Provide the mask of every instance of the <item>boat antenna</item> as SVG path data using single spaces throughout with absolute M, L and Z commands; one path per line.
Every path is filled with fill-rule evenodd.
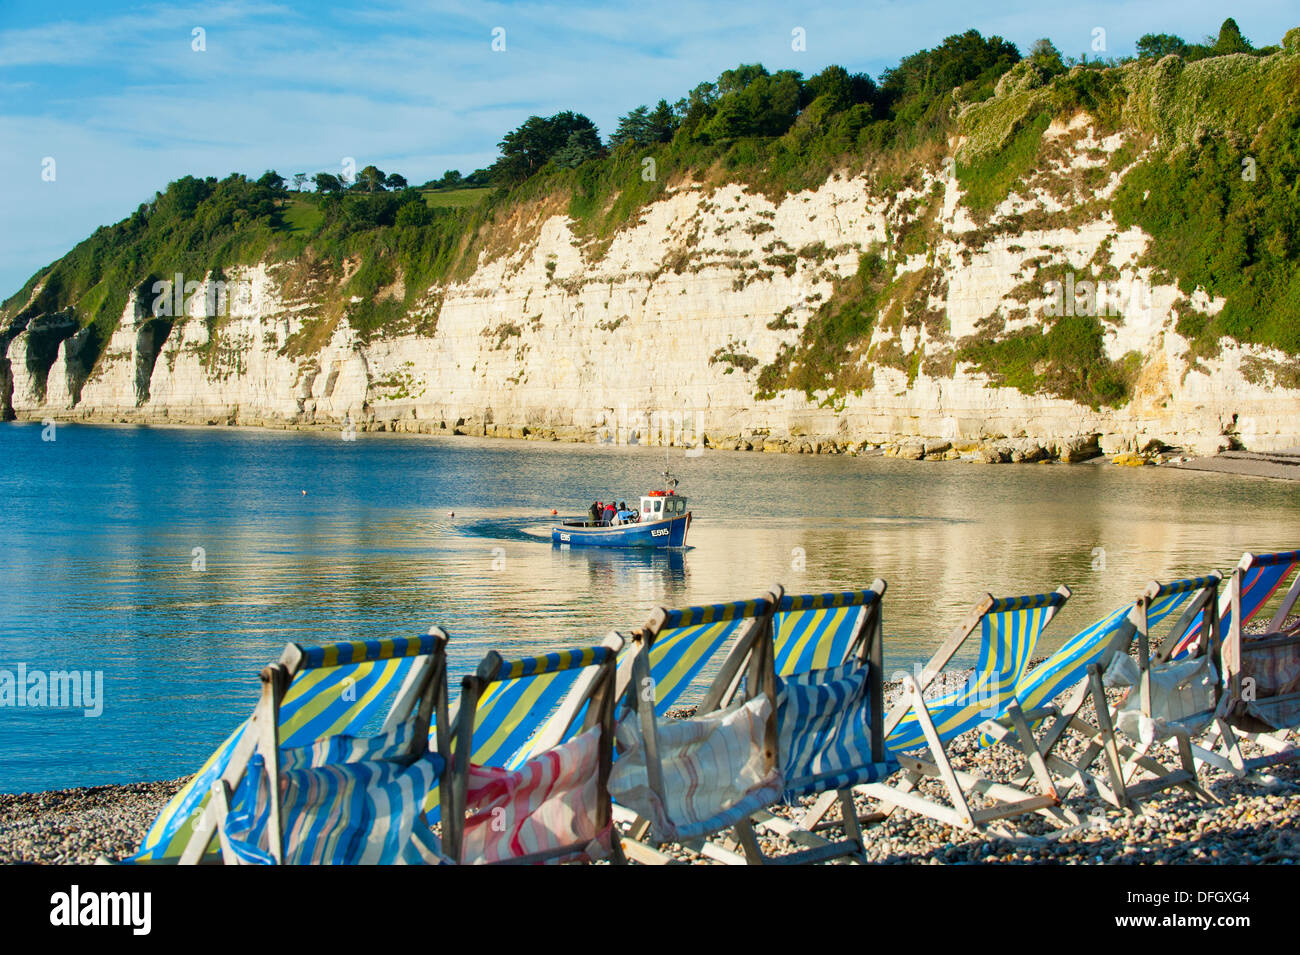
M 665 443 L 665 468 L 662 473 L 665 484 L 665 491 L 676 488 L 679 482 L 677 478 L 673 477 L 669 465 L 669 456 L 668 445 Z

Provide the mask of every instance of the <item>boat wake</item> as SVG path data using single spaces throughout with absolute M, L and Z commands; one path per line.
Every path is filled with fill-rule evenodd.
M 472 519 L 464 521 L 456 521 L 453 527 L 462 534 L 469 537 L 510 541 L 550 543 L 550 528 L 552 519 L 540 518 L 536 516 L 495 516 L 489 519 Z

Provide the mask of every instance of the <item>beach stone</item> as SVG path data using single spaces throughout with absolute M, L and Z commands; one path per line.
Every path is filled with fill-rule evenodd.
M 919 460 L 925 457 L 926 451 L 926 447 L 923 441 L 917 440 L 910 440 L 899 445 L 896 453 L 898 457 L 908 460 Z
M 1068 463 L 1076 463 L 1092 459 L 1102 455 L 1098 434 L 1094 434 L 1072 436 L 1064 439 L 1059 443 L 1057 455 L 1061 461 Z
M 1103 434 L 1099 439 L 1099 446 L 1103 454 L 1107 456 L 1112 456 L 1134 449 L 1134 442 L 1128 436 L 1116 433 Z

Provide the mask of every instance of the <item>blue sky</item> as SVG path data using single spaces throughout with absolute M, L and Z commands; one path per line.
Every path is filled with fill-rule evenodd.
M 1191 41 L 1215 32 L 1229 11 L 1256 46 L 1278 42 L 1286 29 L 1300 24 L 1300 6 L 1268 0 L 1157 0 L 1147 3 L 1100 0 L 1063 5 L 1027 0 L 836 0 L 807 6 L 748 0 L 689 3 L 415 2 L 411 0 L 281 3 L 252 0 L 183 4 L 0 0 L 0 299 L 16 291 L 35 270 L 60 256 L 99 225 L 120 220 L 169 181 L 184 175 L 337 170 L 344 156 L 402 174 L 417 184 L 455 167 L 466 173 L 491 161 L 501 134 L 531 115 L 571 108 L 587 113 L 607 135 L 628 109 L 663 97 L 674 101 L 697 83 L 743 61 L 813 73 L 832 62 L 877 76 L 901 57 L 971 27 L 1008 38 L 1025 51 L 1036 37 L 1049 36 L 1065 54 L 1090 53 L 1094 27 L 1106 30 L 1107 56 L 1131 55 L 1137 37 L 1147 32 L 1173 32 Z M 806 30 L 806 52 L 791 50 L 791 30 Z M 506 51 L 492 51 L 492 30 L 504 27 Z M 41 178 L 45 157 L 54 158 L 54 182 Z M 203 29 L 206 50 L 193 50 L 193 29 Z

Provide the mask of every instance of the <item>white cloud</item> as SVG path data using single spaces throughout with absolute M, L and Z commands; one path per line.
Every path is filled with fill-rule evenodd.
M 671 100 L 742 61 L 812 73 L 833 62 L 876 74 L 905 55 L 972 26 L 987 34 L 999 33 L 1026 49 L 1035 37 L 1049 35 L 1066 54 L 1088 50 L 1092 26 L 1105 26 L 1112 52 L 1125 52 L 1143 31 L 1177 32 L 1192 40 L 1218 27 L 1223 9 L 1204 0 L 1133 5 L 1111 0 L 1071 9 L 1018 0 L 977 10 L 959 2 L 833 2 L 799 10 L 768 2 L 619 4 L 535 2 L 462 4 L 397 0 L 335 6 L 233 2 L 161 5 L 119 14 L 0 31 L 0 198 L 0 299 L 20 286 L 31 273 L 107 221 L 115 221 L 180 175 L 314 171 L 335 167 L 344 155 L 423 181 L 452 166 L 466 172 L 491 160 L 500 136 L 529 115 L 570 108 L 587 113 L 607 134 L 627 109 L 665 97 Z M 1259 44 L 1278 41 L 1289 17 L 1261 0 L 1234 13 L 1244 32 Z M 59 161 L 57 183 L 40 182 L 40 159 L 51 154 Z M 507 28 L 507 52 L 494 54 L 490 47 L 493 26 Z M 789 49 L 793 26 L 807 30 L 807 53 Z M 206 52 L 190 50 L 192 27 L 206 29 Z

